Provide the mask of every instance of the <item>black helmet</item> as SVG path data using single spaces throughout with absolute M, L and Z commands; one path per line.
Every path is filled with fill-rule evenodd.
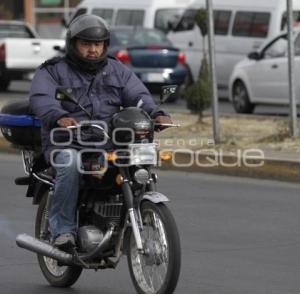
M 83 69 L 87 71 L 96 71 L 106 65 L 107 61 L 107 46 L 109 45 L 110 35 L 109 27 L 103 18 L 90 14 L 85 14 L 79 16 L 72 21 L 69 26 L 66 37 L 66 53 L 67 57 L 74 63 Z M 81 39 L 89 41 L 105 41 L 105 47 L 104 52 L 100 58 L 91 60 L 87 58 L 82 57 L 76 49 L 75 44 L 76 39 Z

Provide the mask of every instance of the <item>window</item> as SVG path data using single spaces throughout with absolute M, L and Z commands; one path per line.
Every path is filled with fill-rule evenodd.
M 295 41 L 295 55 L 299 56 L 300 54 L 300 35 L 299 33 Z
M 300 24 L 300 11 L 293 11 L 294 26 L 299 26 Z M 287 15 L 285 11 L 282 16 L 282 18 L 280 28 L 282 30 L 286 30 L 287 26 Z
M 232 35 L 235 36 L 254 37 L 263 38 L 267 36 L 268 32 L 269 25 L 270 19 L 270 13 L 256 12 L 237 12 L 236 15 L 234 23 Z
M 79 16 L 87 13 L 87 9 L 85 8 L 81 8 L 77 10 L 73 16 L 69 23 L 77 17 Z
M 144 22 L 144 10 L 118 10 L 116 21 L 116 25 L 127 25 L 138 26 L 142 26 Z
M 287 38 L 288 37 L 284 36 L 278 39 L 268 47 L 265 49 L 264 53 L 264 57 L 267 58 L 274 58 L 283 57 L 287 55 L 287 51 L 288 45 Z
M 158 30 L 146 29 L 136 29 L 132 30 L 128 29 L 113 29 L 111 33 L 111 37 L 113 38 L 111 45 L 136 46 L 148 46 L 152 45 L 171 46 L 170 42 L 167 38 L 164 33 Z
M 193 9 L 187 9 L 183 14 L 181 19 L 177 25 L 176 26 L 175 31 L 186 31 L 191 30 L 194 28 L 195 22 L 194 20 L 197 10 Z
M 113 10 L 111 9 L 93 9 L 92 12 L 92 14 L 94 14 L 100 17 L 101 17 L 110 25 L 112 24 Z
M 231 15 L 231 11 L 227 11 L 215 10 L 214 13 L 214 22 L 215 34 L 220 35 L 227 35 L 228 33 Z
M 225 35 L 228 34 L 229 27 L 231 15 L 231 11 L 225 11 L 217 10 L 215 11 L 214 12 L 214 18 L 215 34 L 221 35 Z M 177 24 L 175 30 L 176 31 L 186 31 L 191 30 L 194 28 L 195 22 L 195 16 L 198 10 L 194 9 L 187 9 L 183 14 L 180 20 Z
M 172 26 L 177 24 L 179 21 L 184 11 L 184 9 L 159 9 L 161 10 L 157 10 L 155 16 L 154 27 L 165 32 L 168 32 Z
M 25 27 L 20 25 L 6 24 L 1 24 L 0 27 L 0 38 L 34 38 L 33 34 Z

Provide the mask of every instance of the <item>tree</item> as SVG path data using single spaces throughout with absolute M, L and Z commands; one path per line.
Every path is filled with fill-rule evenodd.
M 202 8 L 196 12 L 195 19 L 196 24 L 199 28 L 202 36 L 203 42 L 203 55 L 201 63 L 201 67 L 199 73 L 198 78 L 195 83 L 188 87 L 184 95 L 187 101 L 187 105 L 188 109 L 190 109 L 192 113 L 198 113 L 199 117 L 199 122 L 202 122 L 203 116 L 203 111 L 211 106 L 211 98 L 212 94 L 208 63 L 207 58 L 205 42 L 205 37 L 208 31 L 207 17 L 207 13 L 206 9 Z

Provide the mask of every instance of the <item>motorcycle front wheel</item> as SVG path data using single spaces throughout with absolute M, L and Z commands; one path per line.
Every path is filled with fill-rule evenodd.
M 180 272 L 181 258 L 180 241 L 176 225 L 173 217 L 169 210 L 163 203 L 155 204 L 149 201 L 144 201 L 141 206 L 141 216 L 143 223 L 143 228 L 141 231 L 142 240 L 145 253 L 138 252 L 133 232 L 130 236 L 127 256 L 129 269 L 134 286 L 139 294 L 171 294 L 175 290 Z
M 82 268 L 77 266 L 64 266 L 60 265 L 57 261 L 51 258 L 38 254 L 38 262 L 41 270 L 44 276 L 48 280 L 49 284 L 55 287 L 68 287 L 74 284 L 78 279 L 82 271 Z M 35 230 L 35 234 L 36 238 L 50 243 L 50 233 L 48 230 L 48 225 L 47 221 L 48 211 L 47 202 L 49 191 L 47 191 L 43 196 L 39 204 L 39 205 L 36 217 Z

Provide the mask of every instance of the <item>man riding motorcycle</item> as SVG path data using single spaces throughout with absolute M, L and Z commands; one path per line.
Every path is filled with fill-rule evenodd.
M 149 92 L 139 79 L 122 63 L 107 55 L 107 49 L 109 45 L 110 35 L 109 28 L 103 19 L 94 15 L 81 15 L 72 21 L 66 34 L 66 53 L 64 57 L 51 59 L 40 66 L 36 72 L 32 84 L 30 94 L 30 105 L 33 112 L 42 122 L 42 146 L 46 161 L 51 163 L 54 167 L 56 172 L 54 193 L 52 197 L 49 218 L 49 228 L 55 246 L 66 250 L 75 245 L 76 237 L 76 212 L 80 175 L 77 165 L 77 152 L 83 147 L 73 142 L 67 145 L 56 144 L 51 136 L 51 130 L 58 127 L 64 128 L 76 125 L 80 122 L 91 119 L 95 121 L 109 122 L 112 115 L 119 111 L 121 107 L 138 106 L 144 110 L 159 123 L 171 123 L 170 117 L 163 111 L 157 108 Z M 55 99 L 55 91 L 58 86 L 64 86 L 72 88 L 77 99 L 86 111 L 73 104 L 66 102 L 60 102 Z M 87 113 L 91 114 L 90 118 Z

